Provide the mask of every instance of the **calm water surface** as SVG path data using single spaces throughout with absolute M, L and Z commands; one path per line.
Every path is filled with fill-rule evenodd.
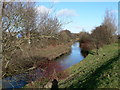
M 61 70 L 64 70 L 79 62 L 84 59 L 84 55 L 83 57 L 81 53 L 81 48 L 79 46 L 79 42 L 74 43 L 71 47 L 71 52 L 68 54 L 61 57 L 57 59 L 56 59 L 55 63 L 53 63 L 59 66 L 58 68 L 58 70 L 60 66 Z M 4 88 L 21 88 L 27 84 L 28 84 L 27 79 L 25 78 L 30 78 L 30 75 L 26 74 L 28 75 L 22 74 L 18 75 L 12 77 L 8 77 L 2 80 L 2 84 Z M 33 74 L 37 76 L 32 76 L 31 74 L 31 81 L 35 81 L 36 79 L 37 78 L 42 76 L 42 74 L 40 73 L 42 73 L 40 69 L 39 68 L 35 70 L 34 70 Z M 53 66 L 50 66 L 50 68 L 51 67 Z M 52 65 L 54 64 L 52 64 L 51 64 Z
M 84 59 L 84 58 L 81 53 L 81 48 L 79 47 L 79 43 L 77 42 L 71 46 L 71 53 L 67 55 L 60 57 L 62 58 L 57 59 L 57 61 L 63 69 L 66 69 L 75 64 L 79 62 Z

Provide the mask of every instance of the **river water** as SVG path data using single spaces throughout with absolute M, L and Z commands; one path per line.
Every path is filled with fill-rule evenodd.
M 83 57 L 81 53 L 81 48 L 79 46 L 79 42 L 74 43 L 71 47 L 71 52 L 70 53 L 66 55 L 61 57 L 62 58 L 57 59 L 58 62 L 63 69 L 66 69 L 75 64 L 79 62 L 84 59 L 84 55 Z
M 54 64 L 53 66 L 53 64 L 49 65 L 48 70 L 48 71 L 52 70 L 50 68 L 54 66 L 55 65 L 56 65 L 58 66 L 53 68 L 60 70 L 64 70 L 70 67 L 75 64 L 76 64 L 85 58 L 84 57 L 83 55 L 82 57 L 81 48 L 79 46 L 79 42 L 74 43 L 71 47 L 71 52 L 68 54 L 64 55 L 57 59 L 56 60 Z M 43 71 L 42 73 L 41 71 L 38 67 L 38 69 L 34 70 L 35 71 L 31 73 L 34 73 L 35 76 L 33 76 L 29 74 L 22 74 L 11 77 L 8 77 L 2 80 L 2 84 L 3 88 L 21 88 L 30 82 L 27 82 L 27 79 L 28 77 L 31 78 L 31 81 L 35 81 L 36 79 L 41 77 L 43 75 Z

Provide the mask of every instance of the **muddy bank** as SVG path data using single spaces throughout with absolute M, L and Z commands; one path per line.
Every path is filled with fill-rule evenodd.
M 27 72 L 36 68 L 43 62 L 50 61 L 48 60 L 52 61 L 56 59 L 57 58 L 61 57 L 61 56 L 70 52 L 71 48 L 70 48 L 72 44 L 72 42 L 71 42 L 67 44 L 62 44 L 54 46 L 52 46 L 52 45 L 45 48 L 38 48 L 40 49 L 33 47 L 24 47 L 23 51 L 18 50 L 17 53 L 16 53 L 10 58 L 14 58 L 12 59 L 14 60 L 9 63 L 8 64 L 7 68 L 4 68 L 3 66 L 3 74 L 4 74 L 3 78 L 10 76 L 16 75 L 22 73 L 27 73 Z
M 54 61 L 64 55 L 70 52 L 71 51 L 71 47 L 72 43 L 68 43 L 70 44 L 63 45 L 59 45 L 55 47 L 51 46 L 45 49 L 41 49 L 41 50 L 40 54 L 42 58 L 41 59 L 36 61 L 33 65 L 33 67 L 34 67 L 36 68 L 32 68 L 34 69 L 39 67 L 40 68 L 46 67 L 44 65 L 45 62 L 46 64 L 52 62 L 50 61 Z

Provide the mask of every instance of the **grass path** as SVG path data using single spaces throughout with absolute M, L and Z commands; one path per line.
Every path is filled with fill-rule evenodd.
M 90 54 L 83 60 L 79 63 L 67 69 L 67 71 L 71 72 L 70 73 L 70 76 L 64 80 L 61 80 L 59 84 L 59 87 L 62 88 L 119 88 L 120 86 L 118 82 L 119 81 L 119 77 L 118 73 L 119 74 L 118 70 L 120 69 L 120 62 L 118 54 L 118 44 L 113 44 L 111 45 L 107 45 L 102 48 L 99 49 L 99 55 L 94 55 Z M 91 51 L 94 52 L 95 52 L 95 50 Z

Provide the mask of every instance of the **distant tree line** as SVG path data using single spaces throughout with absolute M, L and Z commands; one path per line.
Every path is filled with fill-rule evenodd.
M 98 53 L 98 49 L 104 45 L 113 43 L 117 42 L 118 38 L 117 37 L 117 31 L 116 33 L 117 29 L 117 26 L 114 15 L 109 11 L 107 10 L 104 17 L 103 23 L 99 26 L 92 30 L 91 34 L 87 32 L 80 32 L 79 36 L 80 38 L 81 47 L 87 50 L 90 50 L 95 48 L 96 50 L 97 55 Z

